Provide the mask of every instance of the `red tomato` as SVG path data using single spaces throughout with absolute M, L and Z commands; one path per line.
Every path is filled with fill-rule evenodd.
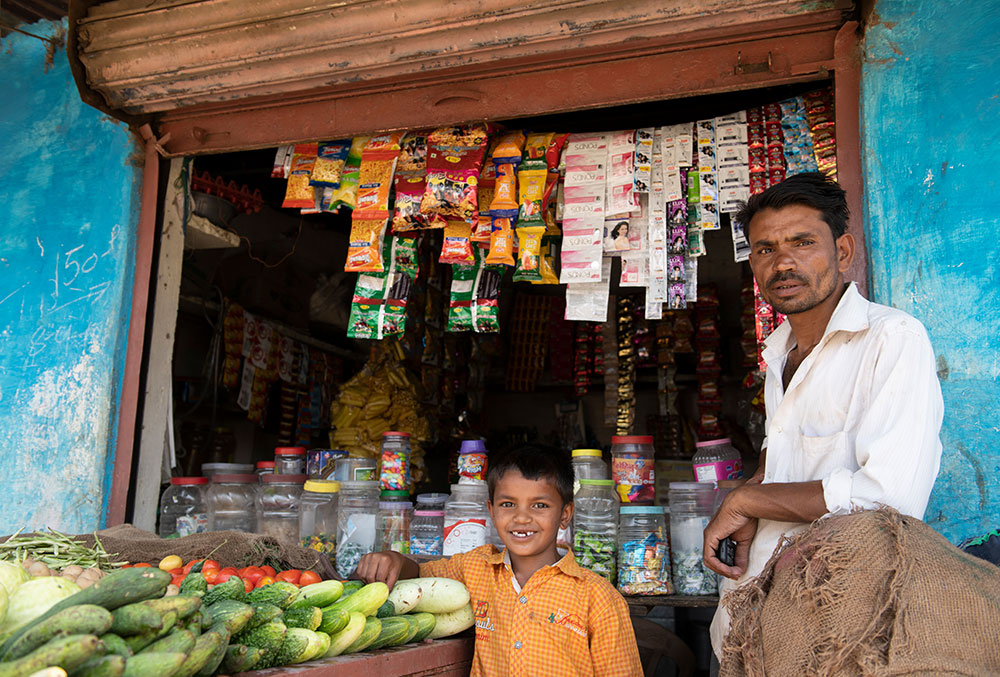
M 219 571 L 216 577 L 215 582 L 216 584 L 220 584 L 228 581 L 231 577 L 235 577 L 237 575 L 227 572 Z
M 253 584 L 250 580 L 244 579 L 243 580 L 245 589 L 245 593 L 250 593 L 254 588 L 254 582 Z
M 171 584 L 175 585 L 179 587 L 182 583 L 185 577 L 183 574 L 176 574 L 172 576 Z
M 231 576 L 239 576 L 239 571 L 234 567 L 225 567 L 220 570 L 220 574 L 228 574 Z
M 150 568 L 153 566 L 149 563 L 138 563 L 133 566 L 136 568 Z
M 240 572 L 240 577 L 246 581 L 249 581 L 254 584 L 263 576 L 267 575 L 261 568 L 253 566 L 244 568 Z
M 221 569 L 220 565 L 218 561 L 211 559 L 205 559 L 205 563 L 203 568 L 208 568 Z
M 301 576 L 301 570 L 295 569 L 291 569 L 279 573 L 274 577 L 276 581 L 283 581 L 297 585 Z
M 205 578 L 207 583 L 211 584 L 215 584 L 221 581 L 216 580 L 218 579 L 220 572 L 216 567 L 211 569 L 203 569 L 201 573 Z
M 182 567 L 178 567 L 169 571 L 169 572 L 172 576 L 181 575 L 182 577 L 187 575 L 186 574 Z
M 275 569 L 268 565 L 262 565 L 260 568 L 264 571 L 266 575 L 274 577 L 277 573 Z
M 322 578 L 317 573 L 310 570 L 304 570 L 301 574 L 298 583 L 301 586 L 311 585 L 322 581 Z
M 259 588 L 275 583 L 275 579 L 270 576 L 264 576 L 258 580 L 254 587 Z

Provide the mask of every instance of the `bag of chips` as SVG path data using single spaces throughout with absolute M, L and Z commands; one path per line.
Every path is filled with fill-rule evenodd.
M 395 182 L 395 201 L 392 228 L 393 232 L 402 232 L 428 228 L 429 224 L 425 215 L 420 213 L 420 205 L 426 185 L 427 132 L 414 132 L 408 134 L 403 138 L 401 150 L 396 167 Z
M 472 228 L 468 222 L 449 219 L 444 229 L 444 237 L 439 262 L 446 264 L 462 264 L 469 265 L 475 262 L 473 247 L 471 240 Z
M 382 241 L 387 222 L 385 218 L 375 219 L 352 218 L 352 223 L 345 272 L 380 272 L 384 270 L 381 252 L 383 242 Z
M 328 200 L 324 199 L 323 211 L 336 211 L 342 207 L 354 210 L 356 203 L 358 182 L 360 171 L 362 151 L 371 137 L 365 136 L 360 136 L 353 139 L 341 177 L 340 185 L 331 192 Z
M 310 185 L 324 187 L 337 187 L 340 183 L 345 163 L 352 144 L 352 139 L 321 143 L 319 143 L 318 156 L 312 170 L 310 178 Z
M 478 179 L 487 142 L 487 128 L 485 124 L 473 124 L 462 126 L 438 128 L 428 136 L 427 181 L 420 209 L 433 227 L 443 227 L 449 217 L 471 222 L 478 211 L 477 189 Z
M 449 294 L 450 298 L 446 327 L 446 332 L 458 332 L 473 331 L 472 309 L 477 267 L 474 260 L 470 265 L 452 265 L 452 280 Z
M 528 227 L 518 227 L 516 231 L 518 239 L 518 255 L 517 266 L 513 277 L 514 281 L 541 281 L 540 259 L 541 243 L 545 230 L 544 226 L 530 226 Z
M 347 333 L 350 338 L 381 339 L 387 336 L 404 334 L 406 315 L 406 304 L 418 272 L 416 240 L 407 238 L 392 237 L 387 239 L 382 252 L 383 259 L 390 262 L 388 271 L 381 273 L 363 273 L 359 275 L 352 303 Z
M 489 252 L 486 258 L 486 263 L 494 265 L 502 265 L 511 266 L 515 264 L 513 256 L 514 238 L 514 230 L 512 226 L 510 217 L 493 217 Z
M 552 263 L 557 257 L 553 250 L 555 246 L 553 238 L 547 236 L 543 238 L 539 258 L 539 268 L 540 280 L 532 280 L 532 284 L 547 285 L 559 285 L 559 280 Z
M 477 275 L 472 309 L 474 330 L 478 333 L 499 333 L 499 311 L 498 302 L 501 283 L 505 268 L 501 266 L 488 265 L 485 260 L 484 252 L 480 249 L 477 253 Z
M 521 164 L 517 173 L 519 191 L 519 206 L 517 228 L 538 226 L 545 227 L 542 208 L 548 169 L 542 160 L 529 160 Z
M 282 208 L 312 208 L 315 203 L 315 195 L 314 188 L 310 184 L 310 176 L 318 155 L 318 143 L 307 143 L 305 144 L 296 144 L 292 156 L 284 200 L 282 204 Z

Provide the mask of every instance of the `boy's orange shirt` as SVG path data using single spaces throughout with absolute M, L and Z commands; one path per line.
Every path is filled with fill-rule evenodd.
M 517 583 L 503 553 L 490 544 L 465 553 L 420 565 L 420 575 L 449 577 L 463 582 L 469 590 L 475 618 L 475 654 L 471 673 L 472 677 L 503 675 L 534 677 L 541 675 L 566 675 L 610 677 L 635 677 L 643 674 L 626 603 L 619 593 L 603 578 L 577 565 L 571 552 L 558 562 L 535 572 L 520 592 L 515 589 Z

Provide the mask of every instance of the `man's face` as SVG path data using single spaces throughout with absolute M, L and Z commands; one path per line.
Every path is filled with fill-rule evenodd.
M 790 205 L 779 209 L 764 209 L 757 213 L 748 225 L 747 231 L 751 244 L 750 264 L 764 298 L 777 311 L 785 315 L 807 312 L 829 298 L 843 282 L 843 277 L 853 257 L 853 237 L 847 233 L 834 241 L 831 230 L 819 210 L 803 205 Z

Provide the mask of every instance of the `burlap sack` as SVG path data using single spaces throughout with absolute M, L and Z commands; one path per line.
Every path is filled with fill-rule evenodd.
M 723 644 L 720 676 L 883 675 L 957 675 L 978 676 L 1000 674 L 1000 569 L 957 549 L 925 523 L 886 508 L 821 520 L 776 551 L 758 578 L 727 595 L 725 599 L 732 621 L 731 632 Z

